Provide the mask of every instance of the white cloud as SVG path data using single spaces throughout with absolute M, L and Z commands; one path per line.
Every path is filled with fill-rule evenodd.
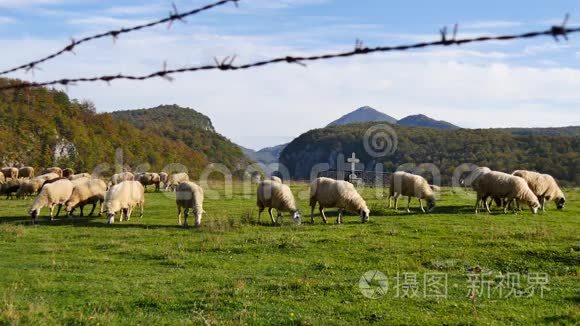
M 323 62 L 308 63 L 308 67 L 283 64 L 236 72 L 205 72 L 177 75 L 172 83 L 159 79 L 142 82 L 113 82 L 110 87 L 105 84 L 81 84 L 68 88 L 72 97 L 92 99 L 100 110 L 126 109 L 148 107 L 166 103 L 175 103 L 197 109 L 210 117 L 220 132 L 243 145 L 255 148 L 284 141 L 310 129 L 324 126 L 341 115 L 363 105 L 370 105 L 397 118 L 416 113 L 422 113 L 468 127 L 535 126 L 569 125 L 571 112 L 577 114 L 580 103 L 580 70 L 557 66 L 513 64 L 509 62 L 514 53 L 493 51 L 465 46 L 423 51 L 374 55 Z M 43 65 L 35 76 L 20 74 L 23 78 L 37 80 L 118 73 L 144 74 L 161 68 L 163 61 L 167 61 L 170 67 L 211 63 L 214 56 L 223 57 L 236 53 L 238 63 L 276 56 L 311 52 L 295 46 L 294 35 L 259 37 L 224 35 L 202 26 L 189 28 L 171 30 L 151 30 L 124 36 L 115 45 L 109 40 L 97 41 L 78 48 L 75 56 L 68 55 Z M 62 47 L 61 41 L 23 39 L 0 41 L 0 47 L 11 49 L 0 56 L 5 66 L 21 63 L 51 49 Z M 334 46 L 329 48 L 318 48 L 316 52 L 333 51 L 341 47 Z
M 0 0 L 0 7 L 9 8 L 17 8 L 30 7 L 38 5 L 50 5 L 61 4 L 67 1 L 68 0 Z
M 10 24 L 15 22 L 16 21 L 15 19 L 10 17 L 6 17 L 0 16 L 0 24 Z
M 503 29 L 523 26 L 524 23 L 516 21 L 479 21 L 475 22 L 469 22 L 464 24 L 460 24 L 459 27 L 462 29 L 498 29 L 502 28 Z

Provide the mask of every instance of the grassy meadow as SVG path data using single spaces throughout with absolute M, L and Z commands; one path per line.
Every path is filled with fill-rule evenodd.
M 205 214 L 200 228 L 182 228 L 177 225 L 175 204 L 170 193 L 146 193 L 145 216 L 108 226 L 104 217 L 47 220 L 45 208 L 34 226 L 25 214 L 32 200 L 0 200 L 0 324 L 202 324 L 282 324 L 287 325 L 372 324 L 579 324 L 580 317 L 580 210 L 578 189 L 565 189 L 568 201 L 564 211 L 557 211 L 553 203 L 547 204 L 548 212 L 533 215 L 527 210 L 514 215 L 500 212 L 473 214 L 473 194 L 444 189 L 433 213 L 420 215 L 416 199 L 412 201 L 412 213 L 385 208 L 385 199 L 372 188 L 361 189 L 371 211 L 371 222 L 363 225 L 357 216 L 345 216 L 343 225 L 336 225 L 336 210 L 328 210 L 329 223 L 324 225 L 317 213 L 315 224 L 311 226 L 307 199 L 298 199 L 303 215 L 303 224 L 295 227 L 286 215 L 282 226 L 272 227 L 266 212 L 258 221 L 254 194 L 244 195 L 242 184 L 235 184 L 232 198 L 207 198 L 204 204 Z M 540 272 L 549 274 L 548 291 L 528 297 L 501 297 L 497 292 L 469 297 L 468 273 L 520 273 L 525 288 L 527 272 Z M 388 292 L 376 299 L 365 298 L 359 288 L 359 279 L 368 270 L 378 270 L 388 276 Z M 431 273 L 445 273 L 447 277 L 447 298 L 424 297 L 424 276 Z M 396 272 L 417 274 L 419 296 L 410 298 L 396 297 L 395 280 Z M 295 184 L 293 189 L 298 197 L 308 190 L 306 184 Z M 400 201 L 400 206 L 406 206 L 406 199 Z

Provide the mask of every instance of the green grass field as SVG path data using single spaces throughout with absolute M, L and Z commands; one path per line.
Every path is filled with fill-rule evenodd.
M 308 199 L 299 199 L 304 218 L 301 226 L 291 225 L 287 215 L 281 227 L 271 227 L 267 213 L 258 221 L 254 195 L 244 197 L 238 183 L 231 199 L 205 199 L 206 212 L 200 229 L 178 227 L 175 206 L 170 194 L 146 193 L 145 217 L 107 226 L 104 218 L 61 218 L 49 223 L 43 210 L 38 224 L 31 225 L 25 213 L 32 200 L 0 200 L 0 324 L 312 324 L 578 324 L 580 320 L 580 197 L 579 190 L 567 189 L 568 205 L 560 212 L 550 202 L 547 212 L 533 216 L 528 210 L 515 215 L 498 212 L 473 214 L 473 195 L 454 194 L 445 188 L 433 214 L 419 214 L 416 200 L 412 202 L 413 213 L 386 209 L 385 201 L 371 187 L 362 190 L 371 210 L 371 222 L 363 225 L 357 216 L 346 216 L 344 225 L 335 225 L 336 212 L 329 209 L 329 223 L 325 226 L 317 216 L 315 226 L 309 223 Z M 549 282 L 542 298 L 537 292 L 531 297 L 500 296 L 494 284 L 490 296 L 469 297 L 468 273 L 477 273 L 480 267 L 482 274 L 519 273 L 523 289 L 528 286 L 526 275 L 531 272 L 548 273 Z M 387 293 L 375 300 L 363 296 L 359 287 L 360 277 L 369 270 L 377 270 L 387 275 L 389 284 Z M 447 274 L 447 298 L 425 297 L 424 279 L 433 273 Z M 410 298 L 396 297 L 396 272 L 417 276 L 419 296 Z M 295 185 L 295 194 L 307 190 L 307 185 Z

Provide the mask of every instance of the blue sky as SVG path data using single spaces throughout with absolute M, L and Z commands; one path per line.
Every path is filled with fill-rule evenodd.
M 466 127 L 553 126 L 580 124 L 580 66 L 579 35 L 571 35 L 571 42 L 555 42 L 549 38 L 503 43 L 480 44 L 377 55 L 310 64 L 307 68 L 296 66 L 279 66 L 243 72 L 208 72 L 179 76 L 172 82 L 156 80 L 141 83 L 117 82 L 110 86 L 93 84 L 72 86 L 68 90 L 71 96 L 94 101 L 100 111 L 149 107 L 172 102 L 194 108 L 209 116 L 222 134 L 245 146 L 257 148 L 287 141 L 310 129 L 319 127 L 360 106 L 368 105 L 398 118 L 411 114 L 422 113 Z M 370 46 L 406 43 L 437 38 L 439 28 L 459 22 L 459 36 L 491 35 L 541 29 L 561 21 L 567 12 L 571 13 L 570 26 L 580 20 L 580 1 L 440 1 L 240 0 L 239 8 L 230 5 L 186 19 L 188 24 L 177 23 L 170 29 L 164 26 L 121 37 L 115 44 L 110 40 L 102 40 L 80 47 L 76 52 L 45 64 L 33 74 L 16 73 L 10 76 L 38 81 L 56 78 L 115 73 L 141 74 L 160 69 L 166 60 L 170 68 L 212 62 L 213 58 L 236 54 L 239 63 L 288 54 L 304 54 L 351 49 L 357 37 Z M 71 37 L 79 37 L 113 28 L 125 27 L 163 17 L 172 8 L 170 1 L 24 0 L 0 0 L 0 21 L 1 69 L 47 54 L 65 45 Z M 183 12 L 212 1 L 174 1 Z

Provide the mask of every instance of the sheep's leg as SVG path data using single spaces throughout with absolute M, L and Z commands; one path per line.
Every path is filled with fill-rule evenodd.
M 62 204 L 58 204 L 58 207 L 56 216 L 58 217 L 60 213 L 62 206 Z
M 127 210 L 127 214 L 126 218 L 128 222 L 129 221 L 132 214 L 133 208 L 133 206 L 130 206 Z
M 144 204 L 142 201 L 139 205 L 140 209 L 140 216 L 138 217 L 142 218 L 144 215 Z
M 511 198 L 508 198 L 508 202 L 509 204 L 506 203 L 506 205 L 504 205 L 504 214 L 507 214 L 508 207 L 511 206 Z
M 325 215 L 324 210 L 322 206 L 320 206 L 319 209 L 321 215 L 324 223 L 326 224 L 327 223 L 327 219 Z
M 80 215 L 78 216 L 83 217 L 84 215 L 84 205 L 83 205 L 81 206 L 80 207 Z
M 272 212 L 273 208 L 269 207 L 271 208 L 268 208 L 268 211 L 269 215 L 271 218 L 272 223 L 275 225 L 277 224 L 273 216 Z
M 484 204 L 485 206 L 485 210 L 486 208 L 487 213 L 491 213 L 489 205 L 487 201 L 487 197 L 483 199 Z
M 184 226 L 187 227 L 188 225 L 189 209 L 190 208 L 186 207 L 184 213 L 185 217 L 184 222 Z
M 394 200 L 395 204 L 394 203 L 395 207 L 395 210 L 398 210 L 398 203 L 399 195 L 397 192 L 394 196 Z
M 420 198 L 418 199 L 420 206 L 421 210 L 424 214 L 425 212 L 425 210 L 422 203 L 422 200 Z
M 178 219 L 178 225 L 179 225 L 183 224 L 181 222 L 181 214 L 182 214 L 181 210 L 181 206 L 179 206 L 177 207 L 178 217 L 177 215 Z
M 412 198 L 410 195 L 408 198 L 408 202 L 406 211 L 409 213 L 410 213 L 410 203 L 412 199 Z
M 51 221 L 55 219 L 53 217 L 54 207 L 55 205 L 54 204 L 50 204 L 49 207 L 50 215 L 50 219 Z
M 260 206 L 259 205 L 258 221 L 261 221 L 261 215 L 265 208 L 266 207 Z
M 387 208 L 389 208 L 390 210 L 391 206 L 391 202 L 392 196 L 390 196 L 390 192 L 388 195 L 387 193 L 387 199 L 386 197 L 387 203 Z
M 342 222 L 342 215 L 343 211 L 342 209 L 338 209 L 337 224 L 341 224 Z
M 102 216 L 103 210 L 103 204 L 104 200 L 99 200 L 99 204 L 100 208 L 99 211 L 99 215 L 98 215 L 99 217 Z
M 544 213 L 545 211 L 545 199 L 546 201 L 545 197 L 541 196 L 543 197 L 540 197 L 540 203 L 541 209 Z
M 313 206 L 311 206 L 311 224 L 314 224 L 314 211 L 315 205 Z
M 94 203 L 93 201 L 93 205 L 91 211 L 88 216 L 91 216 L 92 217 L 97 205 L 97 204 L 96 200 Z

